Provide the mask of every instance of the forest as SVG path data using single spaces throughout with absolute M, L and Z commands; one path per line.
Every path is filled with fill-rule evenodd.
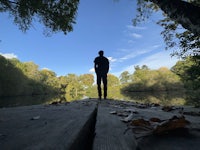
M 33 62 L 22 62 L 16 58 L 8 59 L 0 55 L 0 97 L 20 96 L 47 95 L 61 95 L 64 97 L 64 101 L 69 101 L 81 99 L 85 97 L 90 97 L 92 98 L 97 97 L 97 91 L 95 82 L 95 78 L 93 74 L 84 74 L 80 75 L 72 74 L 68 74 L 64 76 L 57 76 L 55 72 L 47 69 L 42 69 L 40 70 L 38 65 Z M 132 98 L 131 93 L 150 92 L 162 92 L 179 91 L 183 92 L 192 93 L 192 97 L 188 100 L 199 104 L 199 99 L 198 94 L 200 91 L 200 70 L 199 63 L 196 58 L 190 56 L 178 62 L 171 68 L 162 67 L 156 70 L 152 70 L 146 65 L 140 66 L 136 66 L 132 69 L 135 71 L 131 74 L 127 71 L 122 72 L 120 76 L 118 77 L 112 74 L 108 74 L 108 99 L 122 99 L 123 96 L 127 97 Z

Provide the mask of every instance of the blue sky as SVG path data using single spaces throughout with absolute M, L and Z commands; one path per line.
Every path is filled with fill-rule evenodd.
M 71 32 L 65 35 L 61 32 L 54 34 L 47 38 L 43 33 L 44 29 L 43 25 L 33 21 L 31 28 L 25 33 L 18 29 L 18 26 L 14 25 L 12 19 L 5 13 L 0 14 L 1 25 L 0 30 L 0 54 L 9 57 L 15 57 L 21 61 L 24 62 L 32 61 L 39 66 L 40 69 L 47 68 L 55 72 L 58 76 L 65 75 L 72 73 L 79 75 L 89 73 L 93 73 L 93 60 L 98 54 L 98 50 L 104 50 L 105 56 L 109 58 L 110 62 L 110 73 L 119 76 L 121 72 L 125 71 L 134 72 L 134 65 L 146 65 L 152 69 L 157 69 L 164 66 L 170 68 L 176 63 L 178 59 L 170 56 L 171 50 L 166 51 L 164 47 L 165 47 L 163 40 L 160 34 L 162 28 L 156 24 L 157 18 L 162 17 L 158 14 L 154 14 L 150 20 L 142 23 L 136 27 L 132 27 L 132 19 L 136 16 L 135 0 L 121 0 L 117 1 L 111 0 L 84 0 L 80 2 L 79 7 L 73 32 Z

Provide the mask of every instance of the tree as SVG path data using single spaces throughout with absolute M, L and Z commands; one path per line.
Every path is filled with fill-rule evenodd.
M 183 57 L 190 55 L 199 55 L 200 39 L 200 1 L 196 0 L 185 0 L 187 1 L 179 0 L 138 0 L 137 7 L 138 13 L 136 17 L 133 21 L 133 24 L 136 25 L 140 22 L 145 20 L 145 19 L 150 17 L 151 13 L 159 10 L 159 8 L 164 12 L 164 16 L 165 18 L 157 22 L 159 24 L 164 27 L 164 31 L 161 32 L 162 35 L 166 44 L 166 49 L 171 48 L 177 46 L 182 50 L 178 51 L 177 48 L 172 55 L 175 55 Z M 181 29 L 183 27 L 186 29 Z
M 198 0 L 196 4 L 191 3 L 181 0 L 149 0 L 151 1 L 159 6 L 170 18 L 174 20 L 180 24 L 186 29 L 190 31 L 196 35 L 199 36 L 200 34 L 200 6 Z
M 179 76 L 183 82 L 185 87 L 187 90 L 187 95 L 188 93 L 187 100 L 188 104 L 191 105 L 191 104 L 193 105 L 200 106 L 199 98 L 200 88 L 200 61 L 197 62 L 195 57 L 195 60 L 194 57 L 187 57 L 187 58 L 181 61 L 179 61 L 170 69 Z
M 112 87 L 117 86 L 119 86 L 119 82 L 120 84 L 118 77 L 114 76 L 116 75 L 108 74 L 107 79 L 108 77 L 108 86 Z
M 180 80 L 179 76 L 178 76 L 167 68 L 165 67 L 161 67 L 160 69 L 156 70 L 150 70 L 146 65 L 142 65 L 146 67 L 141 67 L 137 66 L 133 75 L 133 81 L 129 83 L 125 86 L 122 89 L 122 93 L 126 93 L 126 91 L 167 91 L 183 90 L 183 85 L 181 81 Z
M 47 0 L 0 0 L 0 12 L 7 12 L 12 16 L 13 16 L 14 23 L 18 25 L 20 29 L 20 30 L 25 31 L 29 29 L 33 20 L 33 19 L 37 18 L 39 22 L 43 23 L 45 27 L 53 32 L 61 31 L 65 34 L 73 30 L 73 24 L 76 24 L 75 19 L 79 2 L 79 0 Z
M 39 71 L 38 68 L 40 67 L 33 62 L 25 62 L 23 63 L 22 63 L 21 67 L 23 68 L 20 68 L 25 75 L 29 78 L 34 80 L 39 81 L 41 80 L 41 76 Z
M 86 87 L 89 87 L 93 85 L 94 81 L 94 76 L 91 74 L 82 74 L 84 75 L 80 75 L 79 78 L 80 82 Z
M 120 82 L 123 84 L 125 84 L 129 82 L 131 78 L 130 73 L 127 71 L 125 71 L 121 73 L 120 78 Z
M 185 60 L 179 61 L 171 68 L 172 71 L 181 77 L 182 81 L 184 82 L 186 87 L 189 89 L 195 90 L 200 89 L 200 62 L 196 62 L 196 58 L 195 60 L 194 57 L 187 57 Z
M 48 84 L 42 80 L 41 80 L 44 76 L 39 72 L 38 67 L 37 65 L 32 62 L 24 63 L 21 62 L 17 59 L 7 59 L 0 55 L 0 82 L 0 96 L 14 96 L 25 95 L 44 94 L 53 94 L 57 93 L 58 88 L 57 90 L 56 84 Z M 50 79 L 45 79 L 48 80 L 52 80 L 52 78 L 48 78 Z
M 119 77 L 114 76 L 116 75 L 108 74 L 107 79 L 108 77 L 108 98 L 117 99 L 119 99 L 121 97 L 120 92 L 120 82 L 118 78 Z
M 46 69 L 42 69 L 40 72 L 41 76 L 41 82 L 50 86 L 57 88 L 59 88 L 59 81 L 57 77 L 56 78 L 56 73 L 50 70 Z

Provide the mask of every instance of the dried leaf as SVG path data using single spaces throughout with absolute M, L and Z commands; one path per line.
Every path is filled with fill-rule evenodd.
M 117 114 L 117 111 L 111 111 L 110 114 Z
M 151 125 L 149 121 L 142 119 L 135 119 L 137 120 L 132 120 L 131 124 L 129 125 L 138 126 L 150 126 Z
M 165 106 L 161 109 L 164 111 L 168 112 L 174 110 L 173 106 Z
M 127 117 L 129 115 L 125 112 L 117 112 L 117 115 L 123 117 Z
M 162 120 L 158 118 L 154 117 L 149 119 L 151 120 L 149 121 L 154 122 L 158 122 L 158 123 L 162 122 Z
M 134 116 L 132 112 L 131 114 L 130 114 L 125 118 L 121 119 L 121 121 L 126 122 L 130 122 L 133 118 Z
M 174 116 L 170 119 L 165 121 L 158 125 L 157 126 L 153 132 L 155 134 L 160 134 L 165 133 L 170 131 L 175 130 L 179 128 L 185 128 L 187 124 L 188 126 L 189 122 L 189 121 L 186 120 L 184 116 L 179 117 L 175 116 Z
M 40 119 L 40 116 L 35 116 L 30 119 L 32 120 L 36 120 Z

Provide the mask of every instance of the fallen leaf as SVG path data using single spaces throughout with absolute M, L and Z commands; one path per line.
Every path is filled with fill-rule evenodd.
M 117 114 L 117 111 L 111 111 L 110 114 Z
M 117 112 L 117 115 L 123 117 L 127 117 L 129 115 L 125 112 Z
M 154 118 L 150 118 L 150 121 L 153 122 L 160 122 L 158 123 L 162 122 L 162 120 L 158 118 L 152 117 Z
M 142 119 L 135 119 L 137 120 L 132 120 L 132 123 L 131 121 L 130 125 L 137 126 L 150 126 L 151 125 L 149 121 Z
M 170 131 L 175 130 L 179 128 L 185 128 L 190 122 L 186 120 L 184 116 L 179 117 L 175 116 L 174 116 L 170 119 L 165 121 L 158 125 L 157 126 L 154 130 L 153 133 L 156 134 L 162 134 Z
M 164 111 L 168 112 L 174 110 L 173 106 L 165 106 L 161 109 Z
M 36 117 L 32 117 L 31 120 L 36 120 L 40 119 L 40 116 L 34 116 Z
M 131 114 L 130 114 L 125 118 L 121 119 L 121 121 L 126 122 L 130 122 L 133 118 L 134 116 L 132 112 Z

